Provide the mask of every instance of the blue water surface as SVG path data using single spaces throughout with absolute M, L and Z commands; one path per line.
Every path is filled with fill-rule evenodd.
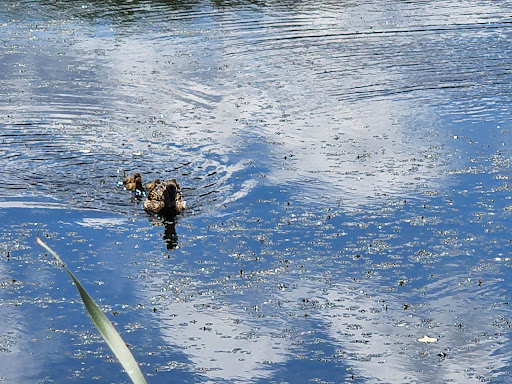
M 508 1 L 273 1 L 106 1 L 28 0 L 4 3 L 0 10 L 0 176 L 3 185 L 0 200 L 0 381 L 8 383 L 129 383 L 129 378 L 94 328 L 67 273 L 35 241 L 37 233 L 60 255 L 122 334 L 150 383 L 511 383 L 512 344 L 510 340 L 512 287 L 510 283 L 512 203 L 511 188 L 512 2 Z M 176 177 L 181 185 L 188 209 L 171 223 L 143 212 L 141 198 L 123 189 L 123 177 L 140 171 L 144 180 Z

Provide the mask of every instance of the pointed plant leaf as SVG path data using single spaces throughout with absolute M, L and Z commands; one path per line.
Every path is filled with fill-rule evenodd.
M 70 276 L 78 290 L 85 306 L 94 324 L 112 351 L 116 356 L 134 384 L 147 384 L 146 380 L 132 354 L 124 341 L 111 323 L 98 306 L 86 291 L 71 271 L 67 268 L 65 264 L 55 251 L 52 249 L 37 236 L 37 243 L 47 250 L 62 266 Z

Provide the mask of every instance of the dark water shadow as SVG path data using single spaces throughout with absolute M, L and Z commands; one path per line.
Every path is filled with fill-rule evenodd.
M 154 226 L 163 227 L 163 232 L 162 239 L 165 244 L 168 251 L 171 251 L 177 248 L 179 243 L 178 236 L 176 229 L 176 224 L 177 220 L 176 217 L 162 217 L 154 215 L 148 214 L 148 219 L 150 223 Z

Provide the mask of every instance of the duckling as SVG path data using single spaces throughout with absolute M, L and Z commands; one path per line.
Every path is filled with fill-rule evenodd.
M 139 173 L 135 173 L 134 176 L 128 177 L 124 180 L 123 184 L 124 184 L 126 190 L 133 190 L 138 193 L 142 193 L 144 191 L 144 187 L 143 187 L 141 175 Z
M 143 208 L 147 211 L 166 217 L 173 217 L 181 213 L 184 209 L 186 205 L 183 200 L 180 187 L 175 178 L 167 181 L 156 184 L 152 190 L 148 194 L 146 199 L 143 204 Z
M 141 179 L 136 179 L 135 182 L 126 184 L 125 187 L 126 190 L 135 191 L 137 195 L 138 194 L 142 194 L 144 191 L 144 187 L 143 187 Z
M 154 180 L 154 181 L 147 184 L 146 185 L 145 187 L 147 192 L 149 193 L 150 192 L 155 188 L 155 186 L 161 183 L 161 180 L 158 178 Z
M 135 183 L 137 179 L 140 179 L 142 182 L 142 179 L 140 173 L 136 173 L 132 176 L 126 177 L 123 182 L 124 185 L 131 184 Z

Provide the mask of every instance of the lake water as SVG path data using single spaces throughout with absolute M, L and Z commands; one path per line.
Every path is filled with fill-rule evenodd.
M 59 253 L 124 336 L 149 383 L 457 383 L 511 383 L 512 217 L 511 179 L 512 175 L 512 1 L 413 0 L 327 1 L 111 1 L 22 0 L 0 4 L 0 218 L 0 383 L 126 383 L 130 381 L 94 328 L 68 275 L 34 242 L 37 231 Z M 144 213 L 140 201 L 122 188 L 123 175 L 140 172 L 144 179 L 177 177 L 189 208 L 171 224 Z M 431 343 L 418 342 L 424 335 L 438 340 Z

